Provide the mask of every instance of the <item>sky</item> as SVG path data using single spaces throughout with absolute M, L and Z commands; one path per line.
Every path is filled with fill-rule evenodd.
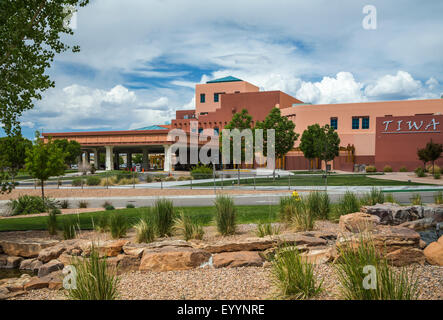
M 36 101 L 34 109 L 26 112 L 21 118 L 23 132 L 28 138 L 33 137 L 35 129 L 46 132 L 113 130 L 127 130 L 158 124 L 165 124 L 175 117 L 175 110 L 195 108 L 194 85 L 213 79 L 230 75 L 252 83 L 264 90 L 281 90 L 305 102 L 316 104 L 368 101 L 441 98 L 443 91 L 443 1 L 383 0 L 223 0 L 92 0 L 87 7 L 78 9 L 74 36 L 62 37 L 67 44 L 80 45 L 81 53 L 66 52 L 58 55 L 48 73 L 57 85 L 44 93 L 42 101 Z M 367 5 L 373 5 L 377 11 L 377 28 L 368 30 L 364 28 L 362 22 L 367 15 L 362 10 Z

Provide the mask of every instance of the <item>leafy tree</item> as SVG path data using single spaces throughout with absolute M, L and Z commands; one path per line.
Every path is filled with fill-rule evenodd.
M 50 138 L 46 144 L 43 139 L 40 138 L 40 134 L 37 130 L 36 137 L 33 147 L 27 150 L 26 164 L 26 168 L 30 175 L 41 182 L 42 199 L 44 200 L 44 182 L 52 176 L 64 175 L 65 165 L 65 153 Z
M 430 161 L 432 162 L 433 170 L 434 173 L 435 161 L 440 158 L 443 151 L 443 145 L 438 143 L 434 143 L 431 138 L 430 142 L 427 143 L 425 149 L 425 151 L 428 157 L 429 161 Z
M 54 140 L 54 142 L 65 154 L 66 155 L 65 160 L 66 165 L 69 165 L 74 164 L 78 162 L 78 158 L 80 157 L 82 153 L 81 150 L 81 146 L 77 141 L 73 140 L 69 141 L 66 139 L 60 139 L 58 140 Z
M 256 127 L 258 129 L 263 129 L 264 155 L 267 156 L 267 145 L 268 141 L 267 136 L 267 130 L 271 129 L 275 129 L 275 154 L 276 158 L 283 158 L 294 146 L 295 141 L 299 138 L 299 134 L 294 132 L 295 124 L 286 117 L 281 115 L 280 109 L 276 107 L 272 109 L 263 122 L 257 122 Z
M 318 157 L 316 145 L 322 133 L 322 129 L 319 124 L 313 124 L 315 125 L 308 126 L 308 127 L 303 133 L 301 138 L 299 147 L 302 152 L 307 159 L 310 160 L 314 159 Z
M 56 54 L 66 51 L 70 48 L 60 40 L 61 34 L 73 34 L 72 29 L 64 23 L 71 13 L 66 9 L 68 5 L 84 7 L 90 0 L 0 0 L 0 121 L 4 126 L 3 128 L 8 135 L 20 132 L 19 118 L 25 110 L 33 109 L 33 101 L 41 99 L 41 94 L 50 87 L 54 87 L 54 83 L 45 72 L 49 67 Z M 77 45 L 72 48 L 73 53 L 80 50 Z
M 0 148 L 1 152 L 0 157 L 0 166 L 3 170 L 7 170 L 13 179 L 19 170 L 23 168 L 25 164 L 26 150 L 32 147 L 32 142 L 25 138 L 20 135 L 15 135 L 11 136 L 0 138 Z
M 419 159 L 419 160 L 423 162 L 423 168 L 426 169 L 426 163 L 430 161 L 429 155 L 428 154 L 426 148 L 422 148 L 417 150 L 417 155 Z
M 321 133 L 318 139 L 318 143 L 316 143 L 316 149 L 317 149 L 316 153 L 319 159 L 325 161 L 325 168 L 327 172 L 327 163 L 332 160 L 339 155 L 340 138 L 334 128 L 328 125 L 324 125 L 326 126 L 321 127 Z
M 133 163 L 138 164 L 142 164 L 143 162 L 143 158 L 142 154 L 135 154 L 132 159 L 133 161 Z

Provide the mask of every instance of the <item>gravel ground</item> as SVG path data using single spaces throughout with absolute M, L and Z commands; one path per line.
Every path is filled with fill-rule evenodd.
M 45 196 L 52 198 L 76 198 L 99 197 L 146 196 L 166 196 L 189 195 L 214 195 L 214 190 L 201 190 L 179 189 L 99 189 L 45 189 Z M 22 195 L 28 195 L 41 196 L 41 189 L 14 189 L 10 194 L 0 194 L 0 200 L 6 200 L 15 199 Z M 218 190 L 217 193 L 230 194 L 256 194 L 258 191 L 250 190 Z M 260 193 L 285 193 L 282 190 L 270 191 L 260 190 Z

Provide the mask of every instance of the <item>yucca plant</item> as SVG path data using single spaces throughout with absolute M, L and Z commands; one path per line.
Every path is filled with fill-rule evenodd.
M 318 284 L 314 274 L 314 266 L 301 256 L 296 248 L 285 245 L 280 248 L 277 252 L 272 263 L 272 267 L 271 271 L 273 276 L 274 283 L 284 297 L 291 299 L 307 299 L 315 296 L 321 292 L 323 280 Z
M 174 221 L 174 230 L 179 234 L 183 236 L 186 241 L 193 239 L 202 240 L 204 235 L 204 231 L 202 226 L 196 223 L 192 222 L 191 218 L 188 216 L 182 211 L 179 216 Z
M 155 201 L 155 203 L 152 212 L 156 229 L 157 235 L 160 237 L 171 236 L 174 222 L 174 209 L 173 202 L 169 200 L 165 199 L 159 199 Z
M 57 209 L 54 209 L 50 211 L 50 212 L 47 219 L 47 228 L 50 235 L 57 235 Z
M 421 196 L 419 193 L 415 193 L 415 195 L 414 193 L 410 199 L 412 205 L 421 205 L 423 204 Z
M 236 208 L 233 200 L 230 196 L 222 195 L 217 195 L 215 202 L 215 207 L 216 211 L 215 218 L 218 232 L 223 236 L 235 234 L 236 230 Z
M 110 215 L 109 222 L 109 227 L 111 234 L 112 239 L 117 239 L 125 237 L 128 229 L 129 229 L 129 225 L 127 219 L 123 214 L 118 213 L 114 213 Z
M 117 286 L 119 281 L 118 277 L 114 273 L 113 275 L 108 267 L 106 258 L 100 258 L 98 251 L 93 246 L 89 257 L 75 260 L 73 264 L 76 272 L 75 283 L 75 287 L 69 290 L 67 294 L 70 299 L 77 300 L 115 300 L 118 296 Z
M 435 204 L 443 204 L 443 192 L 441 191 L 437 192 L 434 196 L 434 200 Z
M 139 243 L 150 243 L 154 241 L 155 239 L 155 229 L 152 223 L 146 219 L 141 218 L 134 226 L 134 228 L 136 232 L 136 242 Z
M 263 223 L 259 222 L 257 225 L 256 235 L 261 238 L 267 236 L 277 235 L 280 234 L 280 227 L 276 225 L 274 226 L 273 227 L 272 223 Z
M 335 265 L 335 269 L 339 279 L 340 285 L 340 292 L 343 299 L 350 300 L 408 300 L 417 299 L 418 295 L 417 284 L 417 280 L 413 280 L 414 270 L 410 273 L 404 268 L 399 271 L 395 270 L 389 266 L 387 260 L 383 258 L 374 245 L 369 235 L 362 235 L 357 246 L 347 245 L 345 244 L 338 247 L 339 259 Z M 369 267 L 374 270 L 372 275 Z

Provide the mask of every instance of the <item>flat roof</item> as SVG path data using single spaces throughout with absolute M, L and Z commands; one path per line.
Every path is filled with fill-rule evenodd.
M 225 77 L 209 81 L 205 82 L 208 84 L 213 83 L 232 82 L 235 82 L 244 81 L 242 80 L 232 76 L 228 76 L 226 77 Z

